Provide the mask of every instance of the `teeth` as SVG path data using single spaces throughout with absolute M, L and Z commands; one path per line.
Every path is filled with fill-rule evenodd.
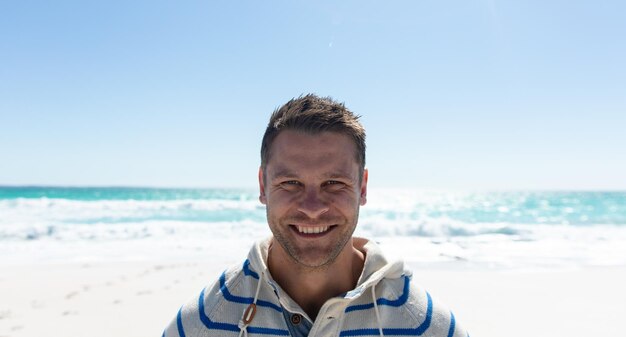
M 329 226 L 311 227 L 300 226 L 296 226 L 296 227 L 300 233 L 309 234 L 316 234 L 326 232 L 329 228 Z

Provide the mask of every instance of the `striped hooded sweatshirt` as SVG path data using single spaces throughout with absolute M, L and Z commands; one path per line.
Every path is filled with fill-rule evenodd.
M 355 288 L 340 296 L 329 299 L 321 308 L 314 323 L 307 315 L 272 278 L 267 267 L 268 249 L 271 239 L 258 242 L 254 245 L 244 263 L 226 270 L 214 284 L 202 290 L 200 294 L 182 307 L 163 333 L 163 337 L 264 336 L 324 337 L 339 336 L 414 336 L 437 337 L 465 337 L 469 336 L 456 320 L 452 312 L 433 299 L 428 292 L 411 282 L 412 273 L 405 269 L 402 262 L 391 263 L 387 261 L 376 244 L 365 239 L 354 238 L 354 246 L 366 255 L 363 271 Z

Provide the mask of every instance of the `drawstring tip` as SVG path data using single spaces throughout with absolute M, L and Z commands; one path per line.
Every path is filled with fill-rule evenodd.
M 240 332 L 239 337 L 247 337 L 247 329 L 248 325 L 252 322 L 256 313 L 256 305 L 255 303 L 251 303 L 246 309 L 243 314 L 241 320 L 239 324 Z
M 244 312 L 242 319 L 244 324 L 246 326 L 250 324 L 254 318 L 254 317 L 256 313 L 256 305 L 255 303 L 251 303 Z

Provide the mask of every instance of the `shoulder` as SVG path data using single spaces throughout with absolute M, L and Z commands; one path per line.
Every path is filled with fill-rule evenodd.
M 223 337 L 238 336 L 243 327 L 242 316 L 251 303 L 255 302 L 258 309 L 253 316 L 254 320 L 247 328 L 248 333 L 263 333 L 273 335 L 288 336 L 281 308 L 272 287 L 262 280 L 262 274 L 252 269 L 248 260 L 227 270 L 211 285 L 203 289 L 197 296 L 181 307 L 176 316 L 165 330 L 164 337 L 209 337 L 218 336 Z
M 238 291 L 241 285 L 245 275 L 241 264 L 240 265 L 231 267 L 222 273 L 217 280 L 207 286 L 181 306 L 176 315 L 171 321 L 163 333 L 163 337 L 187 337 L 191 336 L 198 337 L 223 336 L 238 336 L 239 331 L 238 322 L 241 315 L 241 309 L 230 304 L 229 298 L 234 296 L 230 291 Z M 224 320 L 225 316 L 228 318 L 226 322 Z
M 424 288 L 409 278 L 410 283 L 408 287 L 408 296 L 406 306 L 406 312 L 415 320 L 420 323 L 419 328 L 424 336 L 463 337 L 469 336 L 448 306 L 439 300 Z
M 450 310 L 423 288 L 413 283 L 410 275 L 401 275 L 400 277 L 384 278 L 370 288 L 372 295 L 364 294 L 356 298 L 345 310 L 345 316 L 340 336 L 365 336 L 378 335 L 379 327 L 383 329 L 383 335 L 406 336 L 443 337 L 468 337 L 466 333 Z

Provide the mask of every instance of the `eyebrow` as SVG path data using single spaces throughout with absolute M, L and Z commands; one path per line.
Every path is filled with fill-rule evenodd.
M 279 169 L 276 173 L 271 176 L 270 179 L 289 178 L 296 178 L 300 176 L 297 173 L 288 169 Z M 325 179 L 341 179 L 339 178 L 348 179 L 353 179 L 352 175 L 348 174 L 345 172 L 329 172 L 321 174 L 321 177 Z
M 334 172 L 336 173 L 332 173 L 324 174 L 323 177 L 329 179 L 337 179 L 341 178 L 352 179 L 352 175 L 348 174 L 344 172 Z
M 297 177 L 298 175 L 293 171 L 292 171 L 285 169 L 279 169 L 277 172 L 270 177 L 272 179 L 290 177 Z

